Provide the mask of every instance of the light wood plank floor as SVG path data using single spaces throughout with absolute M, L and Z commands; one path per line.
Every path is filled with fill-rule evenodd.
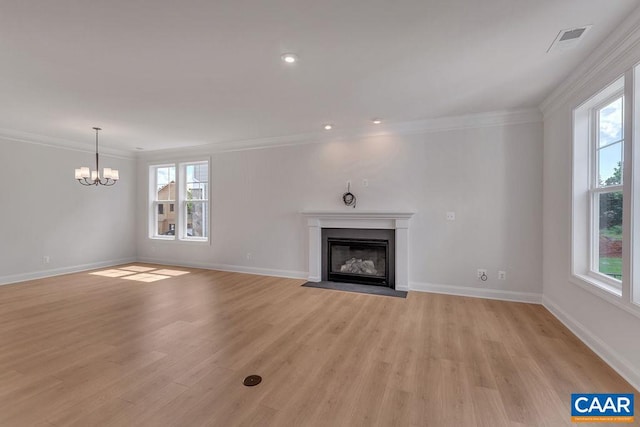
M 412 292 L 404 299 L 300 287 L 303 281 L 175 267 L 191 273 L 149 283 L 80 273 L 0 287 L 0 426 L 268 426 L 570 426 L 570 393 L 575 392 L 630 392 L 634 390 L 541 306 Z M 242 386 L 242 379 L 249 374 L 263 375 L 263 383 L 251 388 Z

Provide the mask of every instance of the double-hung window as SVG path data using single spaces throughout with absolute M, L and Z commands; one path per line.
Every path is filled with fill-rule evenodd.
M 640 64 L 624 71 L 624 75 L 592 96 L 573 110 L 572 204 L 571 243 L 571 281 L 578 285 L 635 315 L 640 316 Z
M 175 204 L 176 198 L 176 187 L 175 166 L 171 165 L 159 165 L 151 168 L 150 184 L 150 197 L 151 203 L 150 222 L 151 236 L 161 238 L 171 238 L 175 233 L 171 231 L 175 229 L 175 214 L 168 209 L 169 205 Z
M 622 296 L 623 266 L 623 249 L 625 242 L 623 236 L 623 213 L 625 133 L 625 111 L 624 78 L 621 78 L 574 110 L 574 116 L 572 226 L 572 274 L 579 284 L 596 287 L 613 297 Z
M 150 165 L 149 170 L 149 237 L 154 239 L 190 241 L 209 241 L 209 161 L 196 161 L 191 162 Z

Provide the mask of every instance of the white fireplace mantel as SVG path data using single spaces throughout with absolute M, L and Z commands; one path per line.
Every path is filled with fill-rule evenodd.
M 341 211 L 304 211 L 300 213 L 307 218 L 307 224 L 309 231 L 309 281 L 316 282 L 321 281 L 322 250 L 321 232 L 322 228 L 348 228 L 371 229 L 395 229 L 395 264 L 395 289 L 409 291 L 409 280 L 408 276 L 409 268 L 409 224 L 414 212 L 402 211 L 373 211 L 343 210 Z

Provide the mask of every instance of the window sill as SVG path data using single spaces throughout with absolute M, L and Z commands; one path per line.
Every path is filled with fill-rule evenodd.
M 181 239 L 177 240 L 180 242 L 189 243 L 203 244 L 207 244 L 209 243 L 209 239 L 207 238 L 183 238 L 185 239 Z
M 597 292 L 597 293 L 606 297 L 614 297 L 618 299 L 622 297 L 622 290 L 604 281 L 592 276 L 580 274 L 574 274 L 573 279 L 574 283 L 587 288 L 591 290 L 592 289 Z
M 160 236 L 151 236 L 148 240 L 161 241 L 167 241 L 179 243 L 196 244 L 203 244 L 207 245 L 210 244 L 210 240 L 207 238 L 198 239 L 200 238 L 193 238 L 177 239 L 173 236 L 168 237 Z
M 622 291 L 619 289 L 609 284 L 591 276 L 579 274 L 572 274 L 569 280 L 571 283 L 578 286 L 592 294 L 633 315 L 640 318 L 640 306 L 631 302 L 627 302 L 622 299 Z
M 174 241 L 176 237 L 172 236 L 150 236 L 149 239 L 154 240 L 170 241 Z

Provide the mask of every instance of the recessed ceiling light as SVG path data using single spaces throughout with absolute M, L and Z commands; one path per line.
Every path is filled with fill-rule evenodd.
M 372 123 L 375 124 L 381 124 L 382 122 L 382 120 L 377 118 L 376 119 L 372 119 Z
M 324 127 L 325 130 L 331 130 L 333 129 L 333 125 L 329 124 L 325 124 Z
M 281 58 L 285 63 L 292 64 L 296 62 L 297 62 L 298 58 L 295 54 L 291 53 L 286 53 L 281 56 Z

